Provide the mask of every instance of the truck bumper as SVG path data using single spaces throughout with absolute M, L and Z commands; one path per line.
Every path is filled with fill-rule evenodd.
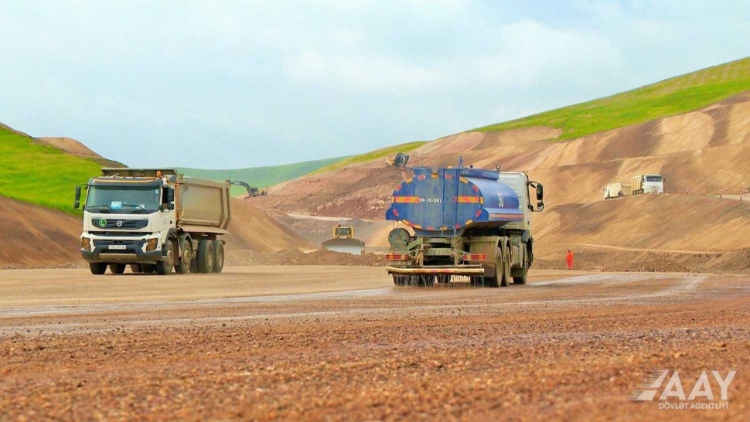
M 409 267 L 387 266 L 386 269 L 388 274 L 407 275 L 419 275 L 442 274 L 476 276 L 480 276 L 485 273 L 485 269 L 480 265 L 467 265 L 465 266 L 440 266 L 418 267 Z
M 92 250 L 81 249 L 81 253 L 84 260 L 93 263 L 101 262 L 112 263 L 137 263 L 152 264 L 162 261 L 164 258 L 161 250 L 157 250 L 145 252 L 143 246 L 145 241 L 135 241 L 134 243 L 126 245 L 124 249 L 117 250 L 109 249 L 108 245 L 97 246 Z

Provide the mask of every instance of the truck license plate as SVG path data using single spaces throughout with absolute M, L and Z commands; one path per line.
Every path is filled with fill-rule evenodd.
M 124 250 L 126 249 L 126 245 L 109 245 L 108 249 L 113 250 Z

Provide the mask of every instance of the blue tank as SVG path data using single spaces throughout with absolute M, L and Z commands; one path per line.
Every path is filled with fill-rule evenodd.
M 465 229 L 481 223 L 489 223 L 500 226 L 510 222 L 523 220 L 523 212 L 519 207 L 519 199 L 515 192 L 508 186 L 498 181 L 499 173 L 495 171 L 466 168 L 414 168 L 412 178 L 402 182 L 393 193 L 391 206 L 386 212 L 386 219 L 401 222 L 413 228 L 417 236 L 426 236 L 447 237 L 460 236 Z

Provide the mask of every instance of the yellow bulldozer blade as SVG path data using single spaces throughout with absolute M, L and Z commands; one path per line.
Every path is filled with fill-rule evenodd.
M 325 241 L 322 243 L 323 249 L 335 252 L 348 253 L 356 255 L 363 254 L 365 249 L 365 243 L 361 240 L 350 238 L 334 238 Z

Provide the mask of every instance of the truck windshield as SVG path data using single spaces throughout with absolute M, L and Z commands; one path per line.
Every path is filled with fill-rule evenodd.
M 660 182 L 662 181 L 662 177 L 660 176 L 646 176 L 646 181 L 649 182 Z
M 87 197 L 86 210 L 92 212 L 124 214 L 144 214 L 156 212 L 160 204 L 161 189 L 157 187 L 131 186 L 112 186 L 92 185 L 89 189 Z

